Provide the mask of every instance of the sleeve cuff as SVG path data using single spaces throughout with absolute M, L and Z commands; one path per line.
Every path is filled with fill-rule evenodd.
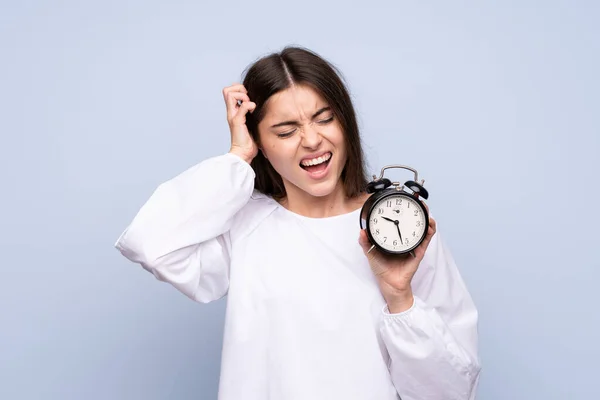
M 410 308 L 404 311 L 397 313 L 392 313 L 390 312 L 387 304 L 384 304 L 382 310 L 383 317 L 389 320 L 396 320 L 405 318 L 411 314 L 414 310 L 416 307 L 417 303 L 417 299 L 414 295 L 413 298 L 413 302 Z
M 234 153 L 230 152 L 227 152 L 220 155 L 226 158 L 232 158 L 239 162 L 241 162 L 250 167 L 250 163 L 242 158 L 242 157 Z

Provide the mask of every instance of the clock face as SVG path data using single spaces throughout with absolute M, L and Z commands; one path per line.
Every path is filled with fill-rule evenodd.
M 390 252 L 406 252 L 411 250 L 417 246 L 425 235 L 427 226 L 425 213 L 419 202 L 410 196 L 398 194 L 393 194 L 384 197 L 375 203 L 369 216 L 369 223 L 368 228 L 372 238 L 378 245 Z

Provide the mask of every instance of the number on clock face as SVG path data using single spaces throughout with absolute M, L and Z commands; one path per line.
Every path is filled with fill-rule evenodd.
M 407 196 L 393 195 L 379 200 L 374 206 L 369 217 L 370 221 L 369 228 L 372 238 L 382 247 L 391 251 L 404 251 L 413 248 L 421 239 L 425 234 L 425 215 L 422 208 L 416 200 Z

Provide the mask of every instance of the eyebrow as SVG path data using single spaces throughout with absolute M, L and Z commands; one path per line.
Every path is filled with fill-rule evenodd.
M 288 125 L 298 125 L 298 121 L 294 120 L 289 120 L 272 125 L 271 128 L 275 128 Z M 331 110 L 331 107 L 327 106 L 320 109 L 314 114 L 313 113 L 312 119 L 316 118 L 317 117 L 321 114 L 327 111 Z

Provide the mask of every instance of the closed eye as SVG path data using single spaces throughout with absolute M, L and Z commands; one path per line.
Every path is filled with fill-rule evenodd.
M 285 138 L 290 136 L 297 130 L 295 129 L 291 131 L 278 134 L 276 135 L 281 138 Z
M 285 138 L 290 136 L 297 130 L 295 129 L 292 130 L 287 132 L 277 134 L 277 136 L 281 138 Z M 328 118 L 323 120 L 317 121 L 317 123 L 322 124 L 327 124 L 333 121 L 334 117 L 335 116 L 332 116 Z
M 332 121 L 333 121 L 334 117 L 332 116 L 328 118 L 327 119 L 318 121 L 319 124 L 326 124 Z

